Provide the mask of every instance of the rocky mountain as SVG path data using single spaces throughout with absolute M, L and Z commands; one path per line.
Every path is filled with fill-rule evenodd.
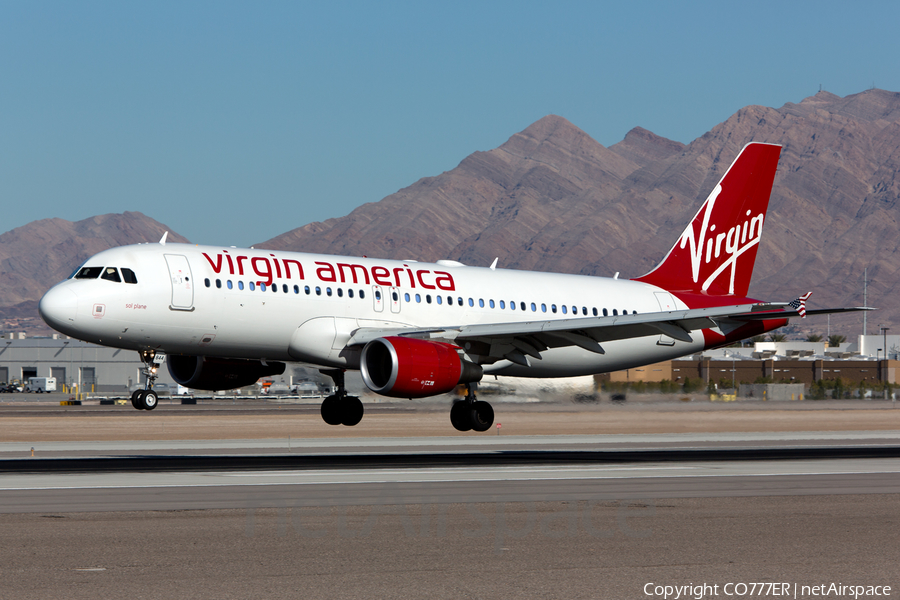
M 28 321 L 39 323 L 36 303 L 47 289 L 70 274 L 72 270 L 93 254 L 114 246 L 159 240 L 165 231 L 169 231 L 168 241 L 187 242 L 187 240 L 164 225 L 138 212 L 126 212 L 121 214 L 106 214 L 75 222 L 55 218 L 38 220 L 0 235 L 0 317 L 7 321 L 23 321 L 20 327 L 6 327 L 21 330 L 34 329 Z
M 776 108 L 749 105 L 686 146 L 636 126 L 617 144 L 605 148 L 564 118 L 551 115 L 536 122 L 496 149 L 472 154 L 450 171 L 420 180 L 378 202 L 364 204 L 346 216 L 299 227 L 255 247 L 421 260 L 452 259 L 485 267 L 497 256 L 501 267 L 605 275 L 638 276 L 648 271 L 662 258 L 744 144 L 753 140 L 784 145 L 750 292 L 760 298 L 788 300 L 808 290 L 815 291 L 810 306 L 862 305 L 863 270 L 868 268 L 869 304 L 881 309 L 868 317 L 870 333 L 880 324 L 900 328 L 900 297 L 897 293 L 900 258 L 900 94 L 875 89 L 842 98 L 826 92 Z M 36 303 L 42 292 L 88 256 L 113 245 L 157 240 L 167 228 L 139 213 L 101 216 L 74 223 L 57 219 L 38 221 L 0 236 L 0 316 L 36 314 Z M 854 336 L 861 331 L 861 316 L 832 317 L 832 332 Z M 825 316 L 799 323 L 825 334 Z M 184 240 L 171 232 L 169 240 Z
M 637 276 L 651 269 L 664 255 L 744 144 L 753 140 L 784 145 L 750 292 L 760 297 L 786 300 L 813 289 L 813 306 L 862 304 L 863 270 L 868 267 L 869 304 L 882 310 L 869 316 L 870 326 L 900 322 L 900 302 L 895 291 L 900 260 L 900 208 L 900 94 L 875 89 L 842 98 L 826 92 L 776 108 L 749 105 L 686 146 L 636 127 L 620 142 L 606 149 L 564 118 L 552 115 L 539 120 L 496 149 L 467 156 L 454 170 L 420 180 L 378 202 L 363 205 L 344 217 L 306 225 L 262 243 L 256 247 L 431 260 L 447 258 L 484 266 L 498 256 L 502 267 L 607 275 Z M 854 335 L 860 332 L 861 316 L 833 317 L 831 331 Z M 803 324 L 824 331 L 824 316 L 815 325 Z

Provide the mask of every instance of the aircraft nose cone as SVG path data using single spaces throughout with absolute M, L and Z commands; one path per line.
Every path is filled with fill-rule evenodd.
M 54 329 L 65 332 L 74 325 L 78 302 L 78 297 L 72 290 L 65 287 L 57 286 L 49 290 L 41 299 L 39 303 L 39 312 L 43 320 Z

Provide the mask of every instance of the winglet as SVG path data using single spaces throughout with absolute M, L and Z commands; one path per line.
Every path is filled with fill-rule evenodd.
M 490 267 L 491 270 L 495 270 L 498 263 L 499 257 L 498 257 L 496 258 L 495 258 Z
M 160 245 L 165 245 L 168 233 L 168 231 L 166 231 L 163 235 L 159 242 Z

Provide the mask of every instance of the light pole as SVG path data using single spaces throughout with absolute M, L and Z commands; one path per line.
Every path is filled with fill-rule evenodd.
M 889 359 L 888 358 L 888 347 L 886 343 L 886 332 L 890 329 L 887 327 L 880 327 L 883 337 L 883 345 L 885 360 Z
M 732 359 L 732 370 L 731 368 L 732 376 L 732 390 L 736 395 L 735 368 L 736 352 L 730 350 L 730 354 Z

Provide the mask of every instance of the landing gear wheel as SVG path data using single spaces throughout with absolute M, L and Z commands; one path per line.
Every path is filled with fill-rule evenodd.
M 362 403 L 358 397 L 345 396 L 341 404 L 341 423 L 346 426 L 355 426 L 360 422 L 364 414 L 364 408 Z
M 141 397 L 142 405 L 145 410 L 152 410 L 156 408 L 158 404 L 158 396 L 156 392 L 152 390 L 145 390 Z
M 463 432 L 468 431 L 472 429 L 472 419 L 470 418 L 471 406 L 469 402 L 465 401 L 454 402 L 450 412 L 450 417 L 451 423 L 456 430 Z
M 494 412 L 492 407 L 488 402 L 482 401 L 477 401 L 472 404 L 471 412 L 472 430 L 480 432 L 488 431 L 493 423 L 494 417 Z
M 321 409 L 321 416 L 326 423 L 330 425 L 339 425 L 342 423 L 341 416 L 342 410 L 340 398 L 335 395 L 330 395 L 322 402 Z
M 134 408 L 139 410 L 143 410 L 143 404 L 141 398 L 142 393 L 146 390 L 137 389 L 133 392 L 131 396 L 131 402 Z
M 319 372 L 332 378 L 337 388 L 336 394 L 326 397 L 321 406 L 321 414 L 326 424 L 337 425 L 354 426 L 360 422 L 364 414 L 364 408 L 359 398 L 347 395 L 344 383 L 344 369 L 323 369 Z

